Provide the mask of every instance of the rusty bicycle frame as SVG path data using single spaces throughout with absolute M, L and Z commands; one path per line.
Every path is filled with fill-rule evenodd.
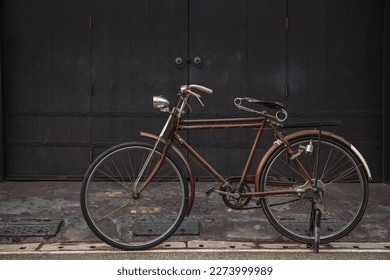
M 288 148 L 292 156 L 294 153 L 283 137 L 272 124 L 268 121 L 266 117 L 256 117 L 254 118 L 237 118 L 215 119 L 208 119 L 204 120 L 200 119 L 192 120 L 180 120 L 176 130 L 194 130 L 217 129 L 231 129 L 254 128 L 258 129 L 250 152 L 241 176 L 239 184 L 242 185 L 246 182 L 249 170 L 252 165 L 254 157 L 264 131 L 267 125 L 271 128 L 276 138 L 284 143 Z M 175 133 L 175 137 L 180 143 L 198 162 L 201 166 L 212 174 L 214 178 L 223 184 L 229 184 L 225 178 L 217 171 L 195 150 L 183 139 L 179 135 L 178 133 Z M 256 191 L 249 193 L 242 193 L 243 197 L 247 196 L 260 197 L 271 195 L 275 195 L 295 193 L 297 192 L 294 190 L 289 190 L 260 192 L 259 187 L 256 183 Z M 310 176 L 309 176 L 298 159 L 294 159 L 294 162 L 307 180 L 312 180 Z
M 173 143 L 175 138 L 185 150 L 207 171 L 219 182 L 224 186 L 229 186 L 230 184 L 226 178 L 222 176 L 219 172 L 181 137 L 178 132 L 185 130 L 227 129 L 240 129 L 247 128 L 258 129 L 246 163 L 240 178 L 239 186 L 244 185 L 247 179 L 249 170 L 253 163 L 254 157 L 264 131 L 269 127 L 272 131 L 276 139 L 277 147 L 283 145 L 302 175 L 309 183 L 307 187 L 298 191 L 301 193 L 308 192 L 315 187 L 315 181 L 307 172 L 297 157 L 294 158 L 294 152 L 289 144 L 287 139 L 278 131 L 277 123 L 268 117 L 268 113 L 264 111 L 262 117 L 233 118 L 211 119 L 201 119 L 183 120 L 180 113 L 176 114 L 172 111 L 170 116 L 174 116 L 169 134 L 165 140 L 162 135 L 158 136 L 150 133 L 141 132 L 141 136 L 153 139 L 164 145 L 160 161 L 156 165 L 154 169 L 147 179 L 137 191 L 139 195 L 153 178 L 161 166 L 169 150 L 172 150 L 181 160 L 184 164 L 188 172 L 191 186 L 191 194 L 187 214 L 190 213 L 194 202 L 195 186 L 193 173 L 190 165 L 186 158 Z M 260 191 L 259 181 L 263 166 L 272 147 L 271 147 L 261 160 L 256 173 L 255 188 L 255 192 L 246 192 L 240 193 L 240 197 L 261 197 L 297 193 L 299 192 L 295 189 L 289 189 L 274 191 Z M 216 191 L 217 193 L 234 196 L 234 193 Z

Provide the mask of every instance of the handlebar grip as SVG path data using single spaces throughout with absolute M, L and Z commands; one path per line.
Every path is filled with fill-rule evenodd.
M 189 88 L 194 88 L 201 91 L 206 93 L 208 94 L 212 94 L 213 92 L 213 90 L 203 86 L 199 85 L 192 84 L 194 85 L 190 85 Z

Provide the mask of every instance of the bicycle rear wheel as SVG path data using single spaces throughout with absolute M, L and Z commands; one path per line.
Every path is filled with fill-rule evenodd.
M 368 202 L 368 182 L 362 164 L 350 149 L 332 137 L 322 134 L 320 140 L 318 134 L 302 136 L 289 141 L 294 153 L 312 143 L 314 150 L 310 153 L 303 152 L 298 158 L 301 163 L 313 180 L 317 180 L 317 193 L 312 191 L 305 193 L 263 197 L 261 200 L 264 212 L 271 223 L 279 232 L 293 240 L 308 244 L 314 244 L 314 219 L 317 205 L 316 201 L 321 193 L 324 206 L 328 213 L 324 213 L 321 222 L 320 243 L 328 243 L 336 240 L 348 234 L 356 225 L 362 217 Z M 270 156 L 264 167 L 261 177 L 260 187 L 261 191 L 273 191 L 278 190 L 304 188 L 309 185 L 309 181 L 303 177 L 283 146 L 279 146 Z M 319 153 L 317 162 L 317 153 L 319 148 Z
M 150 160 L 139 179 L 138 187 L 145 181 L 161 157 L 161 151 L 153 151 L 153 146 L 145 143 L 126 143 L 111 148 L 98 157 L 88 170 L 82 184 L 81 197 L 81 206 L 84 217 L 87 223 L 96 236 L 111 246 L 125 250 L 139 250 L 148 249 L 159 244 L 174 234 L 184 218 L 188 205 L 188 185 L 183 174 L 171 159 L 167 156 L 158 172 L 153 179 L 139 195 L 135 194 L 133 186 L 150 155 Z

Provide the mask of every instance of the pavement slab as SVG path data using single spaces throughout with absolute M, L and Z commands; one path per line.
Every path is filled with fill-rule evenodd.
M 7 250 L 23 250 L 32 248 L 36 250 L 76 250 L 80 245 L 85 249 L 94 250 L 98 248 L 104 250 L 113 249 L 99 240 L 88 227 L 82 216 L 79 200 L 81 182 L 35 181 L 31 182 L 0 182 L 0 222 L 41 219 L 58 219 L 62 220 L 61 226 L 55 236 L 0 236 L 0 251 Z M 300 248 L 305 245 L 294 243 L 276 231 L 268 221 L 261 209 L 255 209 L 238 211 L 227 208 L 218 194 L 212 194 L 206 197 L 205 193 L 215 182 L 197 182 L 197 189 L 194 207 L 190 217 L 193 221 L 198 221 L 198 228 L 189 234 L 173 236 L 156 248 L 178 248 Z M 360 222 L 352 232 L 338 241 L 327 246 L 333 248 L 356 247 L 363 248 L 368 244 L 375 244 L 381 248 L 387 249 L 390 241 L 390 185 L 384 184 L 371 184 L 369 202 L 365 214 Z

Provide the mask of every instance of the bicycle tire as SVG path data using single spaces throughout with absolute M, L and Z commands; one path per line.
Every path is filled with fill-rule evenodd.
M 133 185 L 138 175 L 149 155 L 152 156 L 141 177 L 138 186 L 146 179 L 161 156 L 160 148 L 153 151 L 153 146 L 147 143 L 125 143 L 113 147 L 104 152 L 92 163 L 83 180 L 80 197 L 82 213 L 88 225 L 95 235 L 109 245 L 124 250 L 142 250 L 149 249 L 161 243 L 173 235 L 183 221 L 188 205 L 189 194 L 187 182 L 181 170 L 168 154 L 161 167 L 150 183 L 146 187 L 139 196 L 134 195 Z
M 318 134 L 307 134 L 296 138 L 289 141 L 293 151 L 298 152 L 299 146 L 304 147 L 312 143 L 314 149 L 312 153 L 303 152 L 298 158 L 312 179 L 317 179 L 317 185 L 322 195 L 327 215 L 323 214 L 321 222 L 320 239 L 320 244 L 332 242 L 348 234 L 358 223 L 364 214 L 368 201 L 368 181 L 362 164 L 352 150 L 332 136 L 322 134 L 320 139 Z M 314 201 L 317 194 L 312 191 L 308 193 L 261 197 L 261 203 L 265 214 L 275 229 L 285 236 L 295 241 L 313 245 L 315 241 L 313 215 L 316 210 Z M 295 188 L 308 184 L 308 180 L 304 179 L 291 159 L 283 145 L 270 154 L 260 177 L 260 191 L 269 191 Z M 317 169 L 317 150 L 320 141 L 320 149 Z

